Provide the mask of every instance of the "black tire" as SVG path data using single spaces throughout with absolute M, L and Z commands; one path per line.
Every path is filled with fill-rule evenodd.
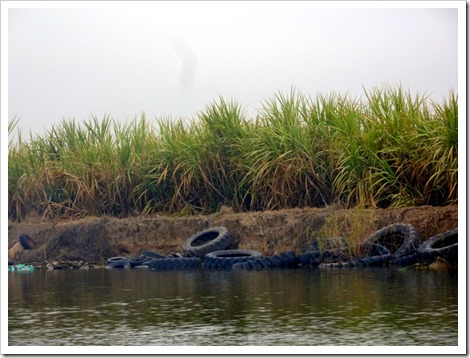
M 390 256 L 390 252 L 388 248 L 379 244 L 370 243 L 366 241 L 360 245 L 360 251 L 363 256 L 364 257 L 385 256 Z
M 303 266 L 317 266 L 322 262 L 321 258 L 322 256 L 320 251 L 312 251 L 310 252 L 306 252 L 301 254 L 299 258 L 300 262 Z
M 129 261 L 131 268 L 142 265 L 144 262 L 148 261 L 148 257 L 142 256 L 141 257 L 133 258 L 129 259 Z
M 253 260 L 243 262 L 234 264 L 232 265 L 232 269 L 235 270 L 261 270 L 274 267 L 279 266 L 278 264 L 274 265 L 273 262 L 270 257 L 261 257 Z
M 129 260 L 125 257 L 121 256 L 115 256 L 117 257 L 112 257 L 107 259 L 106 262 L 108 264 L 110 264 L 114 262 L 124 261 L 128 261 Z
M 195 257 L 204 258 L 206 254 L 211 252 L 223 250 L 227 248 L 230 243 L 232 239 L 226 227 L 213 227 L 208 229 L 201 231 L 190 237 L 182 246 L 182 252 L 184 256 L 191 256 Z
M 272 268 L 273 267 L 277 267 L 281 265 L 282 264 L 282 260 L 280 259 L 278 255 L 274 255 L 266 258 L 270 263 Z
M 365 243 L 378 244 L 383 246 L 389 250 L 392 260 L 403 256 L 407 256 L 415 252 L 420 245 L 421 242 L 419 233 L 417 229 L 411 225 L 398 223 L 383 228 L 377 231 L 364 241 Z
M 208 269 L 224 269 L 231 268 L 235 264 L 241 262 L 250 261 L 262 256 L 262 254 L 257 251 L 249 250 L 222 250 L 211 252 L 205 255 L 204 260 L 204 267 Z
M 395 259 L 390 260 L 390 264 L 396 266 L 409 266 L 413 265 L 419 261 L 417 253 L 413 253 L 413 254 Z
M 296 266 L 299 262 L 299 260 L 297 256 L 294 251 L 288 251 L 290 252 L 285 252 L 278 255 L 281 260 L 281 265 L 279 266 Z
M 447 231 L 430 238 L 422 243 L 418 248 L 417 255 L 419 262 L 429 264 L 435 261 L 439 257 L 451 264 L 458 264 L 458 228 Z
M 165 257 L 153 251 L 149 250 L 144 250 L 141 255 L 150 258 L 154 258 L 158 259 L 163 258 Z
M 31 250 L 35 248 L 36 246 L 36 244 L 33 239 L 29 236 L 25 234 L 21 234 L 19 237 L 19 241 L 24 250 Z
M 240 262 L 232 265 L 232 270 L 237 270 L 235 271 L 242 270 L 250 271 L 254 269 L 253 261 L 255 260 L 249 260 L 251 261 Z
M 130 263 L 128 259 L 123 259 L 119 260 L 114 260 L 110 262 L 106 265 L 106 268 L 111 269 L 130 269 L 131 267 Z
M 145 263 L 151 270 L 182 269 L 190 269 L 197 268 L 201 266 L 201 260 L 198 258 L 164 258 L 160 259 L 154 259 Z

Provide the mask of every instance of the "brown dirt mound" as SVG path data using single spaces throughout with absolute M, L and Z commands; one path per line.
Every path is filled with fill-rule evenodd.
M 175 217 L 166 216 L 117 218 L 105 217 L 100 218 L 90 217 L 82 220 L 53 223 L 31 217 L 20 223 L 9 222 L 8 248 L 13 248 L 22 232 L 33 238 L 38 246 L 32 251 L 10 250 L 9 257 L 25 263 L 58 260 L 81 260 L 89 262 L 103 263 L 106 258 L 114 256 L 138 256 L 144 249 L 153 250 L 165 255 L 171 252 L 180 252 L 182 244 L 192 235 L 204 229 L 215 226 L 226 226 L 233 238 L 230 248 L 239 248 L 259 251 L 266 255 L 271 255 L 286 251 L 293 250 L 299 253 L 314 239 L 320 240 L 331 237 L 344 237 L 352 249 L 375 231 L 393 223 L 406 223 L 415 226 L 419 231 L 423 241 L 430 237 L 458 226 L 458 206 L 437 207 L 421 206 L 395 209 L 345 209 L 330 207 L 322 209 L 312 208 L 246 213 L 235 213 L 226 207 L 216 214 L 205 216 Z

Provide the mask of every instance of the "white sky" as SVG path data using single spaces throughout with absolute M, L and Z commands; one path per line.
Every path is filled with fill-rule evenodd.
M 421 2 L 418 8 L 376 8 L 380 2 L 348 3 L 346 4 L 306 2 L 159 2 L 98 4 L 94 2 L 84 2 L 79 6 L 92 8 L 46 8 L 52 6 L 70 6 L 71 2 L 33 3 L 36 8 L 12 8 L 16 2 L 11 3 L 8 13 L 8 118 L 21 117 L 19 126 L 26 135 L 30 130 L 41 133 L 63 118 L 87 119 L 93 114 L 99 118 L 108 113 L 115 119 L 131 119 L 145 112 L 148 117 L 192 117 L 220 95 L 227 99 L 234 99 L 243 106 L 250 117 L 254 117 L 256 109 L 260 109 L 262 100 L 271 97 L 278 91 L 289 92 L 292 86 L 306 95 L 335 92 L 357 96 L 363 94 L 363 88 L 399 83 L 414 93 L 429 93 L 434 100 L 442 100 L 452 89 L 458 92 L 458 11 L 453 2 L 440 4 L 455 8 L 427 8 L 437 3 Z M 405 2 L 397 2 L 398 6 L 410 6 Z

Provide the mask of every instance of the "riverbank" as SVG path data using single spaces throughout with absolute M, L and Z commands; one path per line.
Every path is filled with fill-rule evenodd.
M 233 238 L 230 248 L 237 248 L 260 251 L 263 255 L 272 255 L 291 250 L 300 253 L 313 240 L 342 236 L 352 249 L 374 232 L 386 226 L 396 223 L 405 223 L 415 226 L 419 231 L 423 241 L 442 232 L 458 227 L 458 206 L 437 207 L 421 206 L 416 207 L 385 209 L 344 209 L 336 207 L 293 209 L 274 211 L 235 213 L 230 209 L 224 207 L 217 213 L 211 215 L 178 217 L 166 216 L 131 217 L 120 219 L 112 217 L 89 217 L 81 220 L 53 222 L 30 216 L 21 222 L 9 222 L 8 231 L 9 258 L 17 262 L 32 264 L 68 261 L 87 263 L 91 265 L 103 264 L 106 259 L 113 256 L 139 256 L 144 249 L 155 251 L 164 255 L 181 252 L 181 246 L 192 235 L 209 227 L 226 226 Z M 24 250 L 20 247 L 19 237 L 22 233 L 32 237 L 37 246 L 31 250 Z

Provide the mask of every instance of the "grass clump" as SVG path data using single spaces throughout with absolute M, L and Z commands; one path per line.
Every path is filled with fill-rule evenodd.
M 401 88 L 384 87 L 365 91 L 364 99 L 352 99 L 337 93 L 309 97 L 293 90 L 287 94 L 278 93 L 263 102 L 256 118 L 247 119 L 239 103 L 221 98 L 211 103 L 193 119 L 158 118 L 150 122 L 145 115 L 123 124 L 107 116 L 101 119 L 94 117 L 81 123 L 71 120 L 64 120 L 41 135 L 23 139 L 19 129 L 15 140 L 10 140 L 8 158 L 8 202 L 10 219 L 20 219 L 32 210 L 49 217 L 79 217 L 87 215 L 105 215 L 123 216 L 146 213 L 192 214 L 216 212 L 221 206 L 232 207 L 235 211 L 266 210 L 300 207 L 321 207 L 339 203 L 346 207 L 391 207 L 417 205 L 442 205 L 457 204 L 458 150 L 458 98 L 452 91 L 442 104 L 435 103 L 420 95 L 413 96 Z M 14 117 L 7 126 L 11 136 L 18 125 L 18 118 Z

